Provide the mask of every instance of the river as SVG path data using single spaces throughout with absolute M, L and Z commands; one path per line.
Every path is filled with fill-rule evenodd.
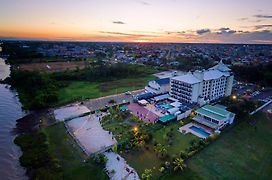
M 21 110 L 21 105 L 16 95 L 16 91 L 10 90 L 8 86 L 4 84 L 0 84 L 0 180 L 23 180 L 27 179 L 24 168 L 20 166 L 19 159 L 21 153 L 20 148 L 13 143 L 15 136 L 11 132 L 16 125 L 16 120 L 24 116 L 26 114 Z M 9 76 L 10 71 L 9 69 L 9 65 L 5 64 L 4 59 L 0 58 L 0 79 L 4 79 Z

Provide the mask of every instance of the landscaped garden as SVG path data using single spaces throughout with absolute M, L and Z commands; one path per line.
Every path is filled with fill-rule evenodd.
M 185 159 L 197 152 L 198 150 L 203 148 L 208 143 L 191 134 L 183 134 L 178 131 L 178 128 L 184 124 L 191 121 L 190 117 L 183 121 L 175 122 L 166 125 L 162 125 L 158 123 L 154 124 L 145 124 L 135 116 L 126 111 L 120 111 L 120 108 L 117 106 L 109 109 L 110 114 L 102 119 L 102 124 L 103 128 L 112 132 L 119 143 L 118 151 L 138 173 L 140 176 L 151 171 L 151 176 L 156 178 L 163 177 L 169 173 L 179 175 L 179 173 L 172 173 L 181 171 L 186 167 Z

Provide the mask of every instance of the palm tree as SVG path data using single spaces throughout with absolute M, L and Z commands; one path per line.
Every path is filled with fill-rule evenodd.
M 163 146 L 163 145 L 159 143 L 159 144 L 156 145 L 154 150 L 156 151 L 154 152 L 161 154 L 162 158 L 167 152 L 167 148 L 166 150 L 165 146 Z
M 145 180 L 150 180 L 152 176 L 152 170 L 150 169 L 145 169 L 141 176 L 142 179 Z
M 174 165 L 174 171 L 179 170 L 183 171 L 186 167 L 186 165 L 183 159 L 179 158 L 176 158 L 173 163 Z

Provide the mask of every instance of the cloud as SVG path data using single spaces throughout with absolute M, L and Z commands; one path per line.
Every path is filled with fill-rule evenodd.
M 258 25 L 254 26 L 255 30 L 266 29 L 272 29 L 272 24 L 265 24 L 263 25 Z
M 121 21 L 114 21 L 111 23 L 116 24 L 121 24 L 119 25 L 127 24 L 125 22 Z
M 147 6 L 151 4 L 145 1 L 143 1 L 139 0 L 141 1 L 137 1 L 143 5 L 147 5 Z
M 259 43 L 271 43 L 272 41 L 272 31 L 267 30 L 257 31 L 240 31 L 232 30 L 230 29 L 226 30 L 228 28 L 221 28 L 221 31 L 224 33 L 219 33 L 220 31 L 213 31 L 210 33 L 195 37 L 195 41 L 202 42 L 209 42 L 212 40 L 217 40 L 218 42 L 231 43 L 243 43 L 248 44 L 248 43 L 252 44 Z M 226 31 L 222 31 L 222 30 L 224 30 Z
M 169 35 L 182 35 L 186 33 L 186 31 L 165 31 L 163 32 Z
M 243 18 L 238 18 L 239 21 L 245 21 L 250 19 L 245 17 Z
M 253 16 L 257 18 L 268 19 L 272 19 L 272 15 L 267 15 L 257 14 L 259 15 L 255 15 Z
M 200 35 L 208 33 L 212 32 L 211 31 L 210 29 L 199 29 L 201 30 L 197 30 L 196 33 Z
M 146 37 L 150 38 L 151 37 L 158 37 L 158 35 L 154 35 L 140 34 L 126 33 L 118 32 L 104 31 L 98 31 L 101 33 L 111 35 L 127 36 L 136 37 Z
M 230 28 L 226 28 L 225 27 L 221 28 L 215 33 L 220 34 L 233 34 L 237 32 L 236 30 L 231 30 Z

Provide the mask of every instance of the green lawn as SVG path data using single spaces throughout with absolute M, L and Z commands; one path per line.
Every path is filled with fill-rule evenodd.
M 194 140 L 192 139 L 198 140 L 199 138 L 191 134 L 183 134 L 178 131 L 178 128 L 182 126 L 181 124 L 177 122 L 178 123 L 171 123 L 163 128 L 153 133 L 153 141 L 161 144 L 165 146 L 167 150 L 169 155 L 172 157 L 176 157 L 180 155 L 180 151 L 185 151 L 186 148 L 190 145 L 190 141 Z M 170 141 L 167 137 L 167 133 L 168 133 L 170 132 L 173 137 Z
M 131 166 L 136 169 L 139 175 L 143 173 L 145 169 L 152 169 L 154 178 L 157 178 L 162 175 L 159 171 L 160 166 L 165 163 L 165 161 L 171 162 L 173 158 L 179 157 L 181 151 L 185 151 L 186 148 L 190 146 L 190 142 L 194 139 L 200 139 L 195 136 L 190 134 L 185 135 L 179 132 L 178 133 L 178 128 L 182 126 L 179 122 L 174 122 L 156 130 L 149 132 L 152 134 L 152 142 L 148 144 L 146 149 L 142 150 L 138 150 L 127 153 L 122 154 Z M 159 158 L 156 154 L 154 150 L 154 142 L 164 145 L 166 147 L 168 156 L 165 158 Z M 171 132 L 172 137 L 170 141 L 167 137 L 167 133 Z M 179 177 L 179 174 L 174 174 L 173 177 Z M 168 142 L 172 141 L 172 143 Z
M 108 179 L 107 175 L 104 173 L 103 168 L 96 164 L 91 160 L 86 163 L 82 162 L 88 158 L 81 150 L 75 142 L 72 137 L 68 135 L 65 128 L 63 123 L 59 123 L 49 127 L 44 130 L 48 138 L 49 144 L 49 150 L 60 160 L 63 170 L 63 175 L 64 179 L 72 179 L 70 180 L 79 179 L 85 179 L 83 180 L 90 179 L 90 180 L 97 179 Z
M 80 81 L 76 81 L 68 82 L 68 86 L 65 87 L 59 90 L 59 100 L 58 104 L 63 104 L 79 100 L 90 99 L 96 98 L 104 96 L 116 94 L 139 89 L 143 89 L 147 82 L 151 80 L 156 79 L 156 77 L 152 75 L 149 75 L 145 77 L 134 78 L 130 78 L 117 80 L 106 82 L 94 82 Z
M 183 173 L 184 178 L 187 177 L 193 177 L 189 175 L 200 176 L 204 179 L 271 179 L 272 175 L 272 126 L 272 120 L 267 118 L 264 114 L 259 114 L 254 117 L 257 119 L 257 129 L 245 122 L 243 122 L 232 129 L 230 129 L 221 136 L 217 141 L 205 148 L 205 149 L 188 161 L 189 170 Z

